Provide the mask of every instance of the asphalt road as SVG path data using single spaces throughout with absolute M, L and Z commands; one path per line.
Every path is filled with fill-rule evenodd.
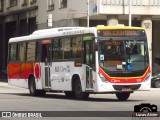
M 159 112 L 160 110 L 160 89 L 158 88 L 152 88 L 151 91 L 148 91 L 134 92 L 127 101 L 123 102 L 122 101 L 118 101 L 115 95 L 113 94 L 102 94 L 90 95 L 90 97 L 88 100 L 84 101 L 71 99 L 67 99 L 63 93 L 49 93 L 44 97 L 33 97 L 29 95 L 29 93 L 28 89 L 18 88 L 19 87 L 10 86 L 6 83 L 4 82 L 0 82 L 0 111 L 132 111 L 134 110 L 134 106 L 143 103 L 148 103 L 157 105 L 158 109 Z M 39 120 L 54 120 L 52 119 L 58 120 L 65 119 L 69 120 L 73 120 L 78 119 L 78 120 L 85 119 L 87 120 L 94 119 L 94 120 L 99 119 L 107 120 L 109 119 L 116 120 L 114 119 L 123 120 L 127 119 L 126 120 L 130 119 L 133 120 L 133 118 L 128 118 L 114 117 L 108 118 L 110 117 L 82 117 L 84 118 L 78 117 L 75 118 L 71 117 L 64 117 L 58 116 L 60 117 L 48 118 L 42 118 Z M 18 120 L 23 118 L 1 118 L 0 119 L 1 120 Z M 24 120 L 31 120 L 37 120 L 37 118 L 24 118 L 22 119 Z M 94 116 L 95 116 L 96 112 L 93 112 Z

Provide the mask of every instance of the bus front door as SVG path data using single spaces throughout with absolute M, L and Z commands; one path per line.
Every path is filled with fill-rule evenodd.
M 93 76 L 92 71 L 93 73 L 93 67 L 92 69 L 94 62 L 94 58 L 93 45 L 93 41 L 92 40 L 90 41 L 84 41 L 84 49 L 85 47 L 84 54 L 84 62 L 86 65 L 86 69 L 85 67 L 86 71 L 86 90 L 92 90 L 93 88 Z
M 45 76 L 44 74 L 45 78 L 44 76 L 45 81 L 43 81 L 43 82 L 45 89 L 51 89 L 51 83 L 50 72 L 51 74 L 50 70 L 52 66 L 51 57 L 52 53 L 51 49 L 50 51 L 51 45 L 49 44 L 44 44 L 46 45 L 42 45 L 42 62 L 44 62 L 44 72 Z

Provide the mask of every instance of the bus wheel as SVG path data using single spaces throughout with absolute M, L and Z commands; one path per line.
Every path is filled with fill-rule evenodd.
M 120 92 L 115 94 L 117 95 L 116 96 L 120 101 L 124 101 L 128 99 L 130 95 L 130 93 L 125 92 L 127 93 Z
M 74 92 L 68 91 L 66 91 L 64 92 L 67 98 L 74 98 L 75 96 Z
M 31 96 L 45 96 L 46 92 L 43 90 L 36 90 L 36 86 L 34 77 L 31 77 L 29 81 L 29 91 Z
M 73 84 L 74 88 L 73 91 L 74 89 L 75 98 L 81 100 L 87 99 L 89 97 L 89 93 L 83 92 L 82 93 L 82 89 L 81 85 L 80 80 L 75 80 L 74 85 Z
M 36 90 L 36 86 L 34 77 L 31 77 L 29 81 L 29 91 L 31 96 L 37 96 L 38 91 Z

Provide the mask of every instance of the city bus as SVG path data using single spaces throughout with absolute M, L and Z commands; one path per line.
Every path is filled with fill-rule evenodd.
M 8 60 L 8 83 L 14 86 L 21 87 L 29 89 L 30 95 L 35 96 L 42 96 L 46 94 L 46 92 L 64 92 L 67 98 L 86 99 L 89 97 L 89 94 L 115 94 L 119 101 L 123 101 L 127 100 L 131 94 L 135 91 L 145 91 L 150 90 L 151 78 L 151 70 L 150 66 L 148 45 L 146 33 L 144 29 L 140 27 L 118 26 L 98 26 L 96 27 L 68 27 L 52 28 L 48 29 L 38 30 L 27 36 L 17 37 L 9 39 Z

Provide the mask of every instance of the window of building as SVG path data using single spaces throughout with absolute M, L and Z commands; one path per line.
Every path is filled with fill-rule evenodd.
M 0 0 L 0 12 L 3 12 L 4 2 L 4 0 Z
M 55 9 L 55 7 L 54 0 L 48 0 L 48 10 L 50 11 Z
M 67 8 L 67 0 L 60 0 L 60 8 Z
M 23 0 L 22 6 L 26 6 L 28 2 L 27 1 L 29 0 Z
M 10 7 L 13 7 L 17 5 L 17 0 L 10 0 Z
M 36 0 L 31 0 L 30 3 L 30 4 L 34 4 L 38 1 Z
M 27 61 L 35 61 L 36 57 L 36 42 L 28 42 L 27 47 Z

